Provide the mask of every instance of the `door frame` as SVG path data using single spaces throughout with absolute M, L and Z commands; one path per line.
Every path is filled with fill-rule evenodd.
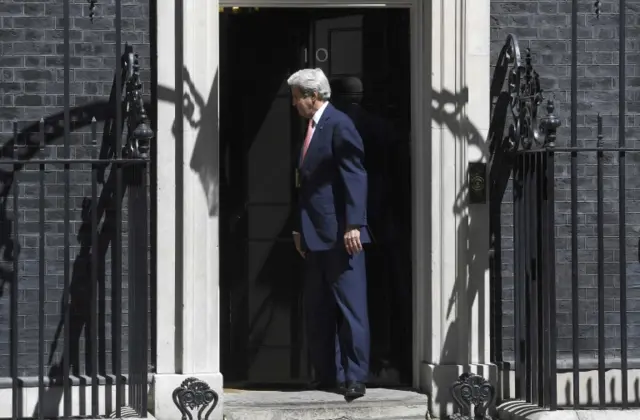
M 295 0 L 219 0 L 219 7 L 265 7 L 274 8 L 278 7 L 323 8 L 358 8 L 373 7 L 409 9 L 411 24 L 410 30 L 411 88 L 411 158 L 412 228 L 415 233 L 412 237 L 412 252 L 413 256 L 412 279 L 413 313 L 412 380 L 414 387 L 421 387 L 421 366 L 425 359 L 427 323 L 432 314 L 425 305 L 431 300 L 428 295 L 431 273 L 431 249 L 430 220 L 428 216 L 431 212 L 430 204 L 431 176 L 429 155 L 431 136 L 431 118 L 420 118 L 431 111 L 428 105 L 431 101 L 430 89 L 424 89 L 431 86 L 431 76 L 427 69 L 426 40 L 427 35 L 423 0 L 327 0 L 321 1 Z
M 298 0 L 219 0 L 219 7 L 318 8 L 401 8 L 409 10 L 411 23 L 410 34 L 411 104 L 411 129 L 412 229 L 414 233 L 412 237 L 412 335 L 413 339 L 412 352 L 412 376 L 413 386 L 417 388 L 421 387 L 421 367 L 425 359 L 426 339 L 427 323 L 431 313 L 426 306 L 427 302 L 431 301 L 430 292 L 432 257 L 431 247 L 430 220 L 431 206 L 435 204 L 430 193 L 432 177 L 430 155 L 431 143 L 431 112 L 429 104 L 431 103 L 431 79 L 425 45 L 431 45 L 430 35 L 426 31 L 426 25 L 423 0 L 328 0 L 320 1 Z M 427 114 L 430 118 L 420 118 Z

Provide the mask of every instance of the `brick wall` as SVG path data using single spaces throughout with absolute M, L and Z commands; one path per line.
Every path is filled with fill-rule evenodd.
M 570 145 L 571 68 L 571 1 L 515 1 L 491 0 L 491 16 L 492 63 L 494 63 L 508 33 L 515 33 L 519 38 L 522 49 L 531 48 L 535 67 L 540 75 L 547 98 L 555 96 L 557 114 L 561 117 L 563 125 L 558 134 L 558 146 Z M 598 113 L 602 113 L 605 145 L 616 146 L 618 139 L 618 92 L 620 81 L 618 75 L 618 2 L 602 2 L 600 19 L 596 18 L 591 1 L 580 2 L 578 56 L 578 145 L 594 147 L 596 143 Z M 579 282 L 579 304 L 581 365 L 587 367 L 597 360 L 597 297 L 596 164 L 595 153 L 578 156 Z M 571 299 L 570 158 L 567 154 L 557 157 L 556 174 L 556 275 L 559 366 L 571 366 L 572 333 L 571 324 Z M 605 153 L 604 181 L 605 289 L 606 356 L 609 363 L 620 357 L 620 307 L 618 223 L 618 154 Z M 640 274 L 638 233 L 640 229 L 640 153 L 628 153 L 626 168 L 626 235 L 629 356 L 637 366 L 640 357 Z M 640 102 L 638 56 L 638 15 L 640 0 L 627 1 L 627 22 L 626 135 L 628 147 L 638 147 L 640 119 Z M 503 238 L 503 347 L 505 360 L 513 360 L 513 214 L 510 189 L 505 196 L 502 208 Z
M 13 121 L 17 120 L 21 139 L 38 138 L 29 133 L 40 118 L 46 118 L 48 145 L 45 152 L 37 152 L 34 157 L 64 158 L 63 139 L 57 126 L 63 122 L 64 89 L 63 32 L 65 23 L 62 0 L 15 0 L 0 2 L 0 141 L 6 146 L 13 136 Z M 4 184 L 13 186 L 8 195 L 0 200 L 0 252 L 1 256 L 0 277 L 2 284 L 0 300 L 0 376 L 9 376 L 9 358 L 10 296 L 12 292 L 13 265 L 6 252 L 15 241 L 19 250 L 18 276 L 19 376 L 38 375 L 38 282 L 39 276 L 38 225 L 38 167 L 30 165 L 17 172 L 17 179 L 3 178 Z M 98 150 L 103 140 L 103 123 L 115 109 L 107 106 L 116 66 L 115 29 L 115 0 L 100 0 L 95 8 L 95 22 L 90 22 L 89 5 L 86 0 L 72 0 L 70 7 L 71 58 L 70 63 L 70 103 L 73 115 L 70 158 L 87 158 L 93 151 L 89 121 L 93 116 L 97 118 Z M 45 357 L 49 362 L 44 373 L 53 372 L 61 357 L 65 331 L 60 329 L 64 279 L 64 172 L 60 166 L 48 166 L 45 173 L 46 239 L 45 268 Z M 69 329 L 71 343 L 71 364 L 78 367 L 77 373 L 86 373 L 84 360 L 86 347 L 83 327 L 92 308 L 88 303 L 91 280 L 87 248 L 80 245 L 83 202 L 91 198 L 91 172 L 88 166 L 71 165 L 70 282 L 71 316 L 73 327 Z M 130 43 L 141 58 L 142 78 L 145 83 L 145 92 L 149 92 L 149 72 L 150 13 L 147 0 L 122 0 L 122 41 Z M 102 363 L 109 374 L 111 362 L 111 246 L 105 253 L 104 297 L 103 320 L 106 352 Z M 123 305 L 123 364 L 126 369 L 127 327 L 127 295 L 126 282 L 127 252 L 123 249 L 124 276 Z M 18 184 L 18 212 L 13 212 L 13 189 Z M 123 229 L 126 247 L 127 217 L 125 210 Z M 12 166 L 0 165 L 0 169 L 13 173 Z M 16 238 L 9 232 L 10 228 L 19 232 Z M 101 227 L 109 231 L 102 217 Z M 103 193 L 101 184 L 98 195 Z

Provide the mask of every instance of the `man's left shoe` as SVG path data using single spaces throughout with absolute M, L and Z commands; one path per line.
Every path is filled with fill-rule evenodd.
M 366 388 L 365 384 L 361 382 L 353 381 L 348 384 L 345 394 L 345 398 L 353 400 L 359 398 L 363 397 L 366 393 Z

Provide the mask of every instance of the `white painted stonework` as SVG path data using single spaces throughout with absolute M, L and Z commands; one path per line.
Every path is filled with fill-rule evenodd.
M 424 3 L 428 25 L 425 48 L 430 52 L 429 62 L 431 91 L 431 138 L 423 143 L 431 145 L 427 153 L 432 170 L 423 176 L 431 176 L 430 234 L 431 254 L 431 270 L 425 283 L 429 289 L 424 295 L 427 311 L 420 385 L 431 397 L 431 413 L 439 418 L 451 413 L 452 407 L 449 386 L 464 371 L 473 371 L 495 382 L 497 369 L 490 364 L 489 315 L 490 303 L 488 265 L 488 206 L 466 203 L 467 186 L 466 174 L 468 162 L 486 160 L 485 143 L 489 125 L 490 36 L 489 32 L 490 12 L 488 0 L 431 0 Z
M 174 420 L 180 416 L 171 398 L 172 391 L 186 378 L 192 376 L 205 381 L 222 396 L 222 378 L 219 365 L 218 224 L 217 206 L 218 140 L 218 4 L 210 0 L 187 0 L 183 1 L 162 1 L 157 4 L 158 68 L 158 212 L 157 305 L 158 309 L 157 334 L 158 345 L 157 370 L 152 388 L 153 410 L 159 420 Z M 183 98 L 185 93 L 195 105 L 195 115 L 184 115 Z M 210 419 L 222 419 L 222 400 Z
M 207 381 L 222 397 L 222 377 L 219 364 L 219 336 L 217 176 L 218 164 L 218 10 L 219 6 L 286 7 L 411 7 L 413 220 L 414 330 L 414 384 L 430 394 L 430 411 L 437 416 L 451 411 L 450 384 L 466 369 L 496 380 L 496 370 L 489 362 L 488 204 L 467 205 L 466 173 L 468 162 L 485 159 L 485 142 L 489 124 L 489 82 L 490 78 L 489 37 L 489 0 L 306 1 L 302 0 L 270 1 L 182 0 L 157 2 L 159 103 L 158 108 L 158 227 L 157 234 L 158 364 L 152 392 L 154 415 L 160 420 L 175 420 L 179 415 L 171 399 L 172 390 L 186 377 L 194 376 Z M 194 104 L 197 114 L 185 119 L 182 103 L 185 92 Z M 222 400 L 211 419 L 222 419 Z

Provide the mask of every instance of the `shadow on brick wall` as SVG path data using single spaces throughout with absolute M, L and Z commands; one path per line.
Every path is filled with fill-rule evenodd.
M 486 359 L 490 331 L 485 331 L 485 323 L 479 321 L 477 332 L 473 328 L 473 317 L 476 312 L 481 314 L 486 312 L 488 272 L 489 268 L 486 239 L 489 235 L 489 206 L 485 204 L 470 204 L 469 199 L 470 189 L 466 172 L 465 181 L 456 195 L 456 200 L 452 210 L 458 219 L 457 242 L 458 264 L 455 284 L 446 306 L 446 317 L 450 325 L 445 335 L 437 361 L 442 365 L 456 365 L 465 360 L 470 363 L 471 354 L 478 354 L 479 362 L 487 364 L 492 361 Z M 504 127 L 504 122 L 499 119 L 492 119 L 487 140 L 466 116 L 463 111 L 468 102 L 468 89 L 464 88 L 458 94 L 446 91 L 432 93 L 432 98 L 437 104 L 431 110 L 433 120 L 447 129 L 461 143 L 460 147 L 475 148 L 480 152 L 482 160 L 488 162 L 488 168 L 501 148 L 496 145 L 495 138 L 502 139 L 500 126 Z M 435 393 L 431 395 L 433 407 L 441 412 L 431 414 L 437 417 L 446 417 L 446 406 L 453 402 L 451 395 L 451 372 L 435 368 L 433 380 Z M 493 172 L 489 176 L 488 190 L 492 189 L 500 179 Z M 477 349 L 471 349 L 473 333 L 477 338 Z M 429 360 L 437 359 L 433 355 L 426 354 Z M 431 331 L 426 331 L 426 337 L 431 336 Z M 477 372 L 486 377 L 487 372 Z M 494 383 L 498 378 L 488 378 Z M 432 323 L 427 323 L 429 329 Z
M 125 188 L 122 188 L 122 196 L 116 198 L 116 172 L 111 170 L 105 181 L 106 166 L 99 166 L 98 181 L 102 186 L 96 207 L 98 226 L 98 249 L 92 250 L 92 231 L 91 198 L 85 196 L 82 202 L 81 223 L 77 236 L 80 249 L 74 260 L 69 289 L 62 293 L 69 298 L 67 305 L 64 298 L 60 304 L 60 318 L 50 348 L 48 362 L 49 370 L 46 376 L 49 383 L 44 400 L 37 403 L 33 414 L 35 418 L 42 409 L 45 416 L 57 416 L 63 393 L 62 382 L 64 361 L 61 357 L 54 362 L 55 354 L 64 353 L 64 349 L 58 351 L 58 343 L 64 329 L 64 315 L 69 311 L 69 362 L 70 372 L 72 376 L 91 375 L 96 367 L 100 376 L 107 374 L 106 291 L 105 283 L 106 271 L 106 254 L 115 237 L 116 217 L 113 203 L 124 198 Z M 14 133 L 13 140 L 7 141 L 0 150 L 0 157 L 27 160 L 34 158 L 40 150 L 41 131 L 44 127 L 44 144 L 51 145 L 64 136 L 64 112 L 59 112 Z M 94 118 L 97 123 L 104 122 L 100 152 L 100 159 L 115 158 L 115 135 L 122 135 L 122 127 L 115 127 L 116 91 L 115 76 L 109 101 L 100 101 L 70 109 L 71 132 L 91 126 Z M 2 257 L 6 262 L 12 261 L 18 251 L 12 239 L 12 222 L 7 215 L 6 204 L 12 190 L 16 173 L 24 169 L 25 164 L 15 165 L 13 171 L 0 171 L 0 226 L 3 226 L 0 246 L 3 250 Z M 93 286 L 91 280 L 91 261 L 93 252 L 97 253 L 98 269 L 98 333 L 98 366 L 94 367 L 91 360 L 92 349 L 90 324 L 92 307 Z M 3 283 L 13 281 L 14 275 L 12 271 L 1 270 L 0 279 Z M 84 370 L 81 369 L 81 343 L 84 331 Z M 20 156 L 14 155 L 15 145 L 19 145 Z M 146 109 L 152 109 L 149 104 L 145 104 Z M 127 177 L 125 167 L 123 179 Z M 112 350 L 111 355 L 115 357 L 116 352 Z

